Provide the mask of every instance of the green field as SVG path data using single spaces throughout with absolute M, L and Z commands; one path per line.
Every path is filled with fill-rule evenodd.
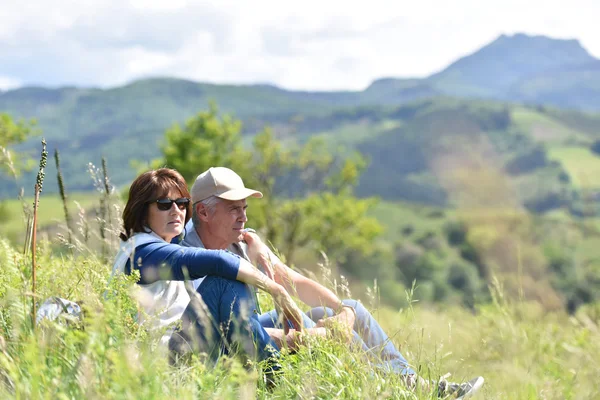
M 576 188 L 583 189 L 596 189 L 600 188 L 600 158 L 592 152 L 589 148 L 579 147 L 551 147 L 548 152 L 550 160 L 555 160 L 560 162 L 568 173 L 573 184 Z
M 563 143 L 567 140 L 589 140 L 587 135 L 577 130 L 571 128 L 563 124 L 558 120 L 550 116 L 541 113 L 529 108 L 516 108 L 511 113 L 511 117 L 514 123 L 524 132 L 528 133 L 537 141 L 548 143 Z
M 376 124 L 368 123 L 368 121 L 364 123 L 358 123 L 341 126 L 334 130 L 317 133 L 316 136 L 324 139 L 327 144 L 334 147 L 339 144 L 350 145 L 354 145 L 366 140 L 375 140 L 378 136 L 387 131 L 400 127 L 403 122 L 396 120 L 386 120 Z
M 26 214 L 23 209 L 32 211 L 33 207 L 33 198 L 26 198 L 21 201 L 16 199 L 8 199 L 0 201 L 0 205 L 4 218 L 0 218 L 0 228 L 1 236 L 8 238 L 15 245 L 23 242 L 26 228 Z M 43 229 L 51 226 L 65 223 L 63 202 L 57 194 L 46 194 L 42 192 L 38 210 L 38 228 Z M 67 201 L 70 215 L 74 223 L 79 217 L 79 206 L 88 212 L 86 218 L 89 218 L 94 206 L 98 204 L 100 196 L 94 192 L 82 192 L 69 195 Z

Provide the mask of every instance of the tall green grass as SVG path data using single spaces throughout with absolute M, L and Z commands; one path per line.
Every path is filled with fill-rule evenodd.
M 0 280 L 0 398 L 39 398 L 58 399 L 81 398 L 155 399 L 174 398 L 244 399 L 255 398 L 325 398 L 346 399 L 369 398 L 431 399 L 436 397 L 431 391 L 408 391 L 400 378 L 369 365 L 361 354 L 348 351 L 347 346 L 328 340 L 314 340 L 297 353 L 282 356 L 281 371 L 272 387 L 265 385 L 260 366 L 243 365 L 236 359 L 221 359 L 217 364 L 205 363 L 197 356 L 178 366 L 169 366 L 165 352 L 157 344 L 157 340 L 136 323 L 137 306 L 128 292 L 136 277 L 116 279 L 107 285 L 110 266 L 91 253 L 80 252 L 76 255 L 55 255 L 48 244 L 41 243 L 38 254 L 38 301 L 56 295 L 83 303 L 85 312 L 82 324 L 43 323 L 33 332 L 29 314 L 32 298 L 29 292 L 30 263 L 3 239 L 0 243 L 0 259 L 3 269 Z M 482 374 L 487 380 L 479 399 L 594 399 L 600 396 L 597 374 L 600 369 L 600 308 L 589 307 L 570 317 L 561 313 L 547 313 L 534 304 L 511 301 L 503 296 L 502 288 L 495 288 L 493 303 L 476 307 L 474 311 L 457 308 L 419 306 L 413 298 L 409 303 L 417 305 L 404 309 L 372 308 L 374 314 L 390 334 L 391 338 L 424 377 L 434 379 L 450 371 L 456 381 Z

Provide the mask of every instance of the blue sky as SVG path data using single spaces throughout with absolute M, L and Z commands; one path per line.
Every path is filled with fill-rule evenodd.
M 473 52 L 502 34 L 524 33 L 578 40 L 595 57 L 600 58 L 600 28 L 597 19 L 600 14 L 600 0 L 545 1 L 481 0 L 360 1 L 242 1 L 224 0 L 217 2 L 174 0 L 89 0 L 21 1 L 1 0 L 0 13 L 0 88 L 5 89 L 34 84 L 52 87 L 67 85 L 111 87 L 149 76 L 170 76 L 215 83 L 272 83 L 285 88 L 310 90 L 363 89 L 375 79 L 382 77 L 421 77 L 439 71 L 458 58 Z

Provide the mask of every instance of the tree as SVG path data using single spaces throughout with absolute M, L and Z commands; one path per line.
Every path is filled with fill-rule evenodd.
M 16 144 L 22 143 L 29 135 L 33 133 L 33 127 L 36 125 L 34 119 L 28 122 L 21 120 L 15 122 L 7 113 L 0 113 L 0 171 L 5 173 L 9 172 L 16 177 L 20 174 L 21 169 L 24 167 L 23 162 L 20 156 L 12 153 L 9 148 Z
M 251 165 L 244 178 L 248 186 L 254 186 L 260 189 L 264 196 L 257 205 L 254 221 L 255 226 L 260 227 L 264 230 L 265 239 L 272 243 L 280 243 L 281 230 L 278 225 L 284 216 L 277 197 L 275 184 L 284 176 L 289 173 L 293 165 L 293 156 L 291 151 L 284 149 L 281 143 L 275 140 L 273 133 L 269 128 L 266 128 L 254 138 Z
M 151 164 L 153 168 L 165 166 L 176 169 L 181 173 L 188 183 L 192 184 L 198 174 L 212 166 L 223 166 L 233 169 L 243 177 L 246 175 L 251 155 L 248 151 L 243 149 L 240 136 L 241 122 L 227 115 L 220 118 L 216 104 L 211 103 L 209 110 L 200 112 L 194 117 L 188 120 L 183 128 L 177 123 L 165 132 L 165 141 L 161 147 L 162 157 Z
M 260 231 L 264 239 L 286 256 L 286 261 L 291 264 L 295 261 L 296 250 L 302 247 L 316 253 L 323 250 L 330 258 L 341 260 L 351 252 L 369 253 L 372 248 L 371 243 L 383 229 L 376 219 L 367 217 L 368 212 L 375 203 L 375 199 L 357 199 L 352 193 L 367 162 L 359 153 L 332 152 L 321 139 L 312 139 L 302 146 L 285 146 L 275 138 L 273 131 L 267 127 L 254 136 L 250 149 L 243 148 L 240 134 L 242 123 L 229 116 L 219 117 L 217 106 L 212 103 L 209 110 L 198 114 L 187 122 L 183 129 L 176 125 L 166 132 L 165 142 L 161 147 L 163 158 L 153 161 L 153 167 L 165 166 L 177 169 L 190 185 L 198 174 L 213 166 L 223 166 L 231 168 L 241 176 L 247 186 L 261 190 L 265 196 L 260 201 L 252 202 L 249 214 L 249 225 Z
M 340 262 L 345 262 L 348 254 L 352 252 L 369 255 L 374 248 L 373 241 L 382 233 L 382 227 L 376 219 L 367 217 L 367 212 L 375 203 L 376 199 L 357 199 L 348 191 L 343 191 L 336 193 L 326 191 L 313 194 L 303 199 L 293 201 L 283 207 L 284 211 L 291 206 L 300 220 L 299 225 L 294 234 L 288 231 L 286 254 L 289 260 L 293 256 L 298 244 L 312 244 L 316 250 L 322 251 L 331 258 Z

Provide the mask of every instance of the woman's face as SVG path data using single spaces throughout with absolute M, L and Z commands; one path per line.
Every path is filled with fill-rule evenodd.
M 187 204 L 182 204 L 183 209 L 176 203 L 160 205 L 164 208 L 168 206 L 168 210 L 161 210 L 157 202 L 149 203 L 147 222 L 148 227 L 155 233 L 166 241 L 169 242 L 175 237 L 181 234 L 184 228 L 184 224 L 186 215 L 186 208 Z M 158 198 L 164 203 L 165 199 L 175 200 L 182 197 L 178 190 L 174 189 L 170 189 L 167 197 Z

